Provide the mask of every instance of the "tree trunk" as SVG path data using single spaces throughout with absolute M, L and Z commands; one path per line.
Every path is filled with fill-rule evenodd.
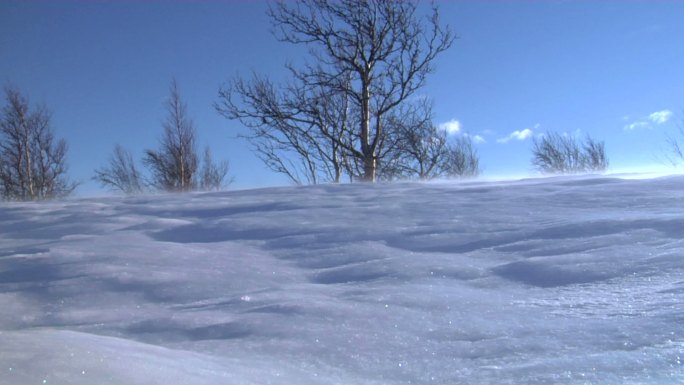
M 185 172 L 185 161 L 183 151 L 181 148 L 180 155 L 180 191 L 183 192 L 187 191 L 186 187 Z
M 28 130 L 28 128 L 24 127 L 25 141 L 24 154 L 26 165 L 26 174 L 29 193 L 31 200 L 35 200 L 36 196 L 34 190 L 34 179 L 32 171 L 33 166 L 31 160 L 30 143 L 31 145 Z
M 375 182 L 376 173 L 375 172 L 376 166 L 375 153 L 375 149 L 371 142 L 370 137 L 370 82 L 367 74 L 362 74 L 362 104 L 361 139 L 361 143 L 364 166 L 364 174 L 362 179 L 367 182 Z
M 340 161 L 338 157 L 338 152 L 335 143 L 332 143 L 332 161 L 335 175 L 334 176 L 334 183 L 339 184 L 341 181 L 342 170 L 342 166 Z
M 376 180 L 376 157 L 372 155 L 364 157 L 364 181 L 374 183 Z

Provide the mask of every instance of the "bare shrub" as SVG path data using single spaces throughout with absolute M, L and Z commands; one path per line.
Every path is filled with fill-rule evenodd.
M 577 138 L 567 135 L 556 133 L 546 133 L 540 137 L 533 140 L 533 153 L 532 164 L 539 171 L 545 174 L 572 174 L 596 172 L 604 172 L 608 166 L 608 160 L 606 156 L 604 143 L 595 140 L 588 136 L 582 141 Z

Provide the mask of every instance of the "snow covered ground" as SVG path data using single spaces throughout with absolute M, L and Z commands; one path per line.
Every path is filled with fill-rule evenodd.
M 556 178 L 502 182 L 313 186 L 184 195 L 84 199 L 61 202 L 0 204 L 0 384 L 289 384 L 675 384 L 684 382 L 684 176 L 637 180 L 602 177 Z

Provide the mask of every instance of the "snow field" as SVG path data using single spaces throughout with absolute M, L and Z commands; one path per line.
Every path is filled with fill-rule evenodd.
M 605 177 L 550 178 L 503 182 L 458 182 L 295 187 L 199 194 L 87 199 L 59 202 L 0 204 L 0 371 L 0 384 L 546 384 L 676 384 L 684 381 L 684 208 L 684 176 L 636 180 Z

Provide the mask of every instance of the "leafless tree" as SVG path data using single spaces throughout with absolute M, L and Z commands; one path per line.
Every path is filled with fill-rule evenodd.
M 665 158 L 675 167 L 684 162 L 684 145 L 678 137 L 684 137 L 684 128 L 679 128 L 677 135 L 669 135 L 666 140 L 669 148 L 669 153 Z
M 193 122 L 187 117 L 186 105 L 181 98 L 177 83 L 174 78 L 170 86 L 170 96 L 165 104 L 168 114 L 166 119 L 163 123 L 164 132 L 160 140 L 160 148 L 156 150 L 146 150 L 143 162 L 152 173 L 150 182 L 153 187 L 164 191 L 181 192 L 192 191 L 195 187 L 195 175 L 198 168 L 198 159 L 196 147 L 196 132 Z
M 533 142 L 533 156 L 532 163 L 535 168 L 541 172 L 547 174 L 573 174 L 591 172 L 603 172 L 608 166 L 608 160 L 605 151 L 605 147 L 604 143 L 595 140 L 588 136 L 582 141 L 569 135 L 564 135 L 556 133 L 547 133 L 539 138 L 535 138 Z
M 196 149 L 197 133 L 193 123 L 187 115 L 187 108 L 181 97 L 177 82 L 173 79 L 169 89 L 170 95 L 165 104 L 167 115 L 163 123 L 163 133 L 158 150 L 146 150 L 142 161 L 148 172 L 145 176 L 137 169 L 131 154 L 120 145 L 116 145 L 107 166 L 95 170 L 94 179 L 104 186 L 129 194 L 141 193 L 149 189 L 170 192 L 185 192 L 199 190 L 218 190 L 233 182 L 227 179 L 229 167 L 228 161 L 214 162 L 209 146 L 205 148 L 203 161 L 200 170 L 200 161 Z
M 351 114 L 348 98 L 342 93 L 327 93 L 325 88 L 300 84 L 291 84 L 279 91 L 267 78 L 255 75 L 249 82 L 238 78 L 232 81 L 227 88 L 220 91 L 222 103 L 215 105 L 219 112 L 231 119 L 238 119 L 250 129 L 250 133 L 244 136 L 252 145 L 256 153 L 268 167 L 277 172 L 285 174 L 295 183 L 339 182 L 344 170 L 345 158 L 343 145 L 349 140 L 349 121 Z M 240 97 L 241 103 L 234 102 L 234 94 Z
M 583 152 L 584 170 L 588 172 L 603 172 L 608 168 L 609 162 L 605 150 L 605 145 L 603 141 L 599 142 L 587 136 L 583 144 Z
M 213 160 L 209 146 L 205 147 L 205 148 L 202 166 L 200 173 L 199 184 L 199 188 L 204 191 L 217 191 L 221 189 L 226 185 L 231 183 L 233 180 L 226 180 L 229 169 L 229 164 L 227 161 L 223 161 L 217 164 Z
M 368 181 L 376 181 L 379 168 L 393 163 L 382 157 L 393 153 L 388 142 L 394 136 L 386 134 L 384 125 L 391 113 L 423 86 L 437 56 L 450 47 L 453 37 L 449 29 L 440 26 L 437 8 L 433 8 L 429 18 L 422 20 L 418 14 L 417 2 L 408 0 L 335 0 L 302 0 L 295 3 L 280 0 L 270 7 L 268 12 L 279 40 L 293 44 L 306 44 L 315 62 L 298 69 L 290 66 L 294 81 L 279 93 L 267 80 L 257 77 L 250 83 L 243 80 L 234 81 L 222 89 L 217 109 L 228 118 L 239 119 L 249 127 L 257 141 L 257 150 L 270 168 L 287 174 L 294 180 L 302 180 L 287 170 L 305 170 L 309 182 L 316 182 L 311 177 L 320 173 L 311 171 L 322 166 L 327 171 L 332 164 L 333 180 L 339 180 L 341 169 Z M 317 96 L 323 96 L 323 104 L 336 107 L 330 116 L 320 104 L 315 103 Z M 337 121 L 321 123 L 316 119 L 336 117 Z M 296 160 L 281 156 L 280 152 L 289 152 Z M 264 94 L 268 103 L 254 102 Z M 325 145 L 320 152 L 317 147 L 328 141 L 333 145 Z M 303 166 L 298 168 L 293 162 L 302 162 Z
M 471 136 L 460 136 L 451 143 L 447 144 L 446 154 L 444 158 L 444 162 L 441 165 L 442 175 L 451 178 L 474 178 L 481 174 L 481 170 L 479 160 L 479 156 L 473 145 Z
M 425 98 L 417 102 L 407 103 L 401 106 L 394 111 L 386 126 L 386 132 L 392 133 L 392 139 L 388 140 L 391 150 L 389 155 L 384 157 L 385 162 L 380 165 L 379 174 L 380 179 L 431 179 L 441 177 L 476 177 L 479 173 L 479 156 L 474 148 L 470 137 L 463 135 L 456 137 L 451 137 L 444 131 L 435 126 L 432 119 L 432 103 Z
M 144 191 L 144 184 L 142 175 L 136 167 L 133 159 L 130 153 L 120 145 L 118 143 L 109 159 L 109 163 L 107 167 L 103 167 L 95 170 L 95 175 L 93 179 L 99 182 L 103 187 L 107 187 L 127 194 L 138 194 Z
M 0 126 L 0 195 L 7 200 L 37 200 L 57 198 L 69 195 L 76 188 L 76 183 L 69 181 L 66 175 L 68 170 L 66 163 L 67 144 L 63 139 L 57 140 L 50 125 L 50 114 L 45 107 L 39 107 L 30 112 L 28 100 L 15 88 L 7 87 L 5 91 L 6 101 Z
M 665 156 L 665 160 L 670 163 L 672 166 L 676 167 L 684 163 L 684 117 L 679 122 L 676 132 L 672 133 L 668 133 L 666 137 L 666 143 L 668 147 L 668 150 Z

